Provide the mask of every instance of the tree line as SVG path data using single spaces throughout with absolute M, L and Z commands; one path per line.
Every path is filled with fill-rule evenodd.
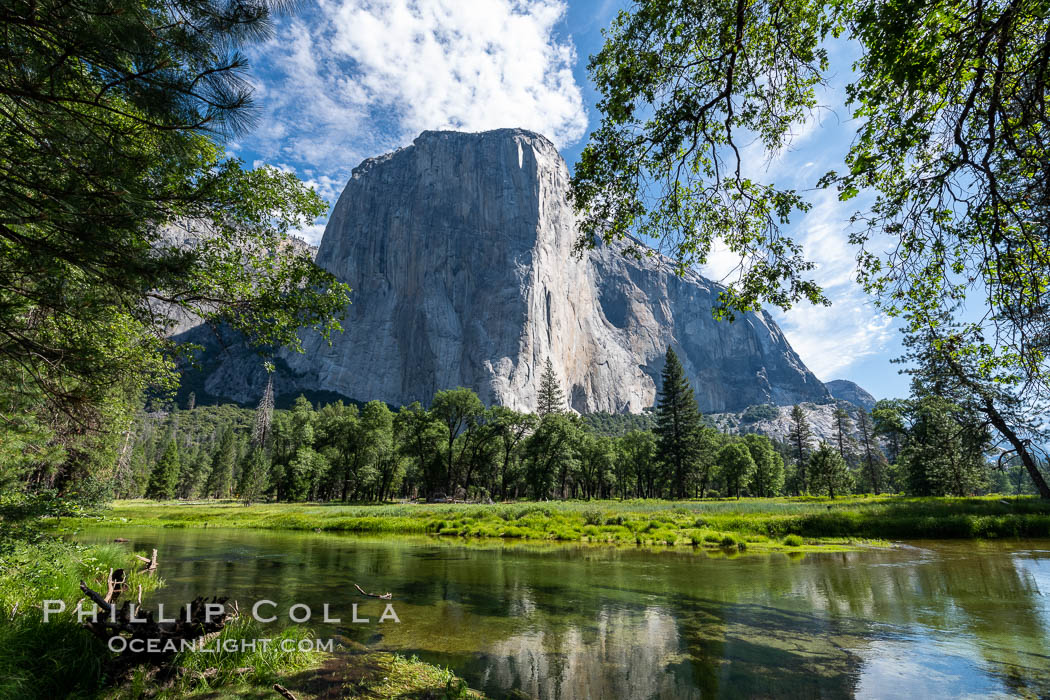
M 804 494 L 838 496 L 855 493 L 905 493 L 917 495 L 969 495 L 989 491 L 1022 493 L 1031 488 L 1019 464 L 992 464 L 991 434 L 975 415 L 934 396 L 879 402 L 871 413 L 859 408 L 852 416 L 843 403 L 834 408 L 834 431 L 825 441 L 816 439 L 803 405 L 791 408 L 788 433 L 779 439 L 756 433 L 727 434 L 705 421 L 674 349 L 668 348 L 656 409 L 645 416 L 581 416 L 568 411 L 549 359 L 541 377 L 535 414 L 500 406 L 485 407 L 475 392 L 463 387 L 437 392 L 427 408 L 417 402 L 394 411 L 385 402 L 313 404 L 301 396 L 290 410 L 274 410 L 271 384 L 255 412 L 231 406 L 190 408 L 142 422 L 127 469 L 116 475 L 117 497 L 297 501 L 376 502 L 399 498 L 478 500 L 536 499 L 767 497 Z

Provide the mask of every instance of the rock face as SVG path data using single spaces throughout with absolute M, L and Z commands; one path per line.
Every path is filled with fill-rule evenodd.
M 576 259 L 570 253 L 576 234 L 574 215 L 565 198 L 570 174 L 555 147 L 545 137 L 515 128 L 482 133 L 424 132 L 409 147 L 366 161 L 357 167 L 333 210 L 316 261 L 352 287 L 352 304 L 343 323 L 345 330 L 329 347 L 316 337 L 305 337 L 305 355 L 284 354 L 276 389 L 281 393 L 309 390 L 333 392 L 358 400 L 380 399 L 394 405 L 428 401 L 437 390 L 459 386 L 474 388 L 485 402 L 534 411 L 539 377 L 549 356 L 571 407 L 577 411 L 637 412 L 655 403 L 666 347 L 674 346 L 691 380 L 703 411 L 736 410 L 753 404 L 827 400 L 827 389 L 800 361 L 773 320 L 766 313 L 749 314 L 732 323 L 714 321 L 710 312 L 721 287 L 696 274 L 676 277 L 668 261 L 658 256 L 635 262 L 607 246 Z M 263 381 L 259 364 L 234 355 L 215 364 L 205 383 L 210 394 L 244 402 L 257 401 Z
M 722 433 L 739 434 L 755 433 L 765 435 L 779 441 L 788 441 L 793 424 L 791 416 L 793 406 L 778 406 L 776 416 L 749 422 L 739 412 L 713 413 L 706 416 Z M 853 426 L 851 437 L 858 439 L 856 426 L 861 408 L 857 405 L 839 400 L 820 404 L 805 402 L 799 404 L 803 410 L 812 435 L 812 446 L 822 441 L 834 442 L 836 438 L 836 428 L 835 411 L 841 407 L 847 411 Z
M 876 403 L 876 399 L 868 392 L 854 382 L 847 380 L 834 380 L 824 383 L 834 398 L 847 401 L 861 407 L 870 412 L 874 407 Z

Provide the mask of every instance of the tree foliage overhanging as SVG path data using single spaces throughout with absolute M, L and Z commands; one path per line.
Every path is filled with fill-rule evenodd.
M 177 321 L 195 317 L 243 332 L 261 347 L 298 346 L 297 329 L 310 326 L 326 334 L 336 330 L 349 290 L 315 265 L 305 247 L 291 244 L 287 235 L 323 215 L 326 204 L 293 176 L 268 167 L 249 171 L 225 154 L 223 140 L 250 125 L 252 110 L 241 47 L 269 35 L 271 15 L 282 3 L 197 0 L 130 2 L 123 0 L 13 0 L 0 11 L 0 349 L 1 471 L 28 473 L 45 486 L 89 469 L 87 461 L 104 466 L 127 456 L 120 439 L 142 387 L 174 384 L 175 349 L 166 336 Z
M 902 319 L 920 395 L 933 383 L 957 401 L 974 404 L 1022 460 L 1043 497 L 1050 491 L 1036 469 L 1035 446 L 1048 441 L 1043 416 L 1050 396 L 1050 240 L 1048 233 L 1050 130 L 1050 13 L 1044 0 L 937 0 L 919 3 L 896 0 L 720 0 L 713 2 L 654 0 L 621 12 L 590 64 L 603 117 L 574 170 L 571 195 L 583 219 L 578 249 L 639 234 L 661 240 L 682 268 L 705 261 L 717 238 L 741 259 L 736 275 L 722 295 L 719 313 L 728 317 L 766 302 L 785 308 L 800 301 L 827 302 L 791 229 L 791 217 L 811 206 L 801 193 L 749 177 L 742 172 L 741 145 L 756 143 L 768 153 L 779 152 L 817 104 L 817 88 L 845 67 L 828 65 L 829 42 L 848 42 L 857 55 L 846 100 L 858 130 L 841 172 L 827 172 L 814 186 L 837 189 L 841 200 L 868 201 L 852 218 L 851 242 L 857 250 L 858 278 L 883 310 Z

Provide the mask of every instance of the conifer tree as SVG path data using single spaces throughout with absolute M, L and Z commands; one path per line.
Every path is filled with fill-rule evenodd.
M 866 484 L 876 495 L 881 493 L 886 460 L 876 441 L 875 430 L 871 416 L 866 411 L 861 410 L 857 423 L 858 431 L 864 464 L 864 473 Z
M 657 436 L 657 452 L 667 471 L 672 497 L 685 498 L 687 483 L 698 459 L 699 433 L 702 423 L 693 391 L 682 366 L 673 349 L 669 345 L 666 354 L 656 415 L 657 420 L 654 432 Z
M 218 447 L 213 456 L 210 471 L 205 489 L 205 495 L 210 498 L 225 498 L 229 496 L 232 484 L 234 465 L 237 459 L 234 435 L 232 429 L 227 429 L 223 434 Z
M 792 409 L 789 439 L 794 449 L 796 461 L 796 487 L 801 494 L 808 492 L 807 469 L 807 456 L 812 436 L 804 411 L 800 405 L 796 404 Z
M 834 424 L 836 445 L 840 455 L 846 464 L 850 464 L 855 452 L 855 442 L 852 436 L 853 428 L 853 423 L 847 411 L 842 406 L 838 406 L 834 413 Z
M 256 501 L 266 488 L 269 480 L 270 462 L 267 447 L 272 425 L 274 405 L 273 378 L 271 374 L 254 416 L 252 435 L 245 454 L 241 462 L 241 469 L 237 479 L 236 488 L 237 494 L 246 506 Z
M 544 370 L 541 376 L 537 402 L 537 413 L 541 418 L 549 414 L 563 412 L 565 405 L 565 401 L 563 393 L 554 371 L 553 364 L 548 356 Z
M 154 467 L 146 493 L 147 498 L 158 500 L 170 499 L 174 497 L 180 473 L 180 465 L 177 444 L 173 435 L 169 440 L 166 448 L 161 458 Z

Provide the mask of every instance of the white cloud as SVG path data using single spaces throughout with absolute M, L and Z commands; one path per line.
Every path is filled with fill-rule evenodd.
M 853 203 L 840 203 L 834 191 L 824 189 L 815 199 L 813 207 L 800 222 L 798 229 L 806 257 L 818 265 L 812 276 L 823 288 L 833 306 L 827 307 L 802 304 L 786 312 L 772 312 L 793 347 L 810 369 L 824 381 L 831 380 L 864 358 L 882 353 L 895 334 L 891 320 L 873 307 L 867 295 L 855 280 L 855 251 L 849 244 L 846 232 L 849 225 L 848 219 L 854 208 Z
M 577 57 L 571 38 L 558 37 L 555 28 L 567 9 L 557 0 L 488 0 L 482 3 L 451 0 L 318 0 L 319 8 L 285 24 L 274 38 L 253 57 L 254 65 L 262 67 L 255 100 L 262 109 L 258 127 L 246 143 L 267 160 L 291 163 L 327 198 L 334 200 L 353 167 L 363 159 L 409 143 L 419 132 L 429 129 L 484 130 L 503 127 L 523 127 L 543 133 L 561 148 L 583 136 L 588 122 L 580 91 L 571 73 Z

